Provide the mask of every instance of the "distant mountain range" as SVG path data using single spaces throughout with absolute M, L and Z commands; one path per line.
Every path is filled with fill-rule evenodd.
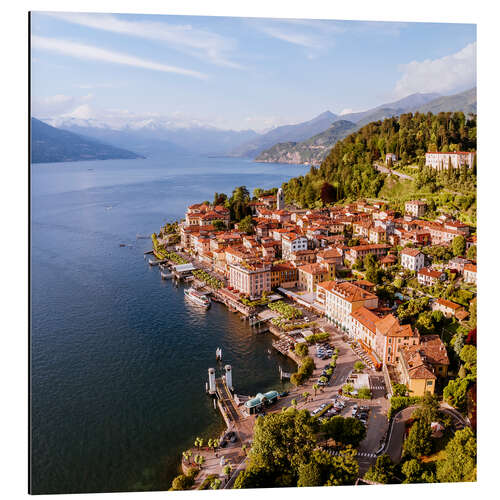
M 146 156 L 155 156 L 173 153 L 183 153 L 207 155 L 224 155 L 242 143 L 249 141 L 260 135 L 252 130 L 235 131 L 200 125 L 180 127 L 176 126 L 170 122 L 152 119 L 142 122 L 131 124 L 125 124 L 119 128 L 114 128 L 102 122 L 95 120 L 69 118 L 48 119 L 44 121 L 56 127 L 93 138 L 116 146 L 130 148 Z
M 413 94 L 397 101 L 387 103 L 365 111 L 339 115 L 326 111 L 312 119 L 298 124 L 280 126 L 262 134 L 249 130 L 225 130 L 203 125 L 197 122 L 182 125 L 160 118 L 149 118 L 138 121 L 125 121 L 119 124 L 91 119 L 82 119 L 69 116 L 36 120 L 38 129 L 34 129 L 34 134 L 41 134 L 45 130 L 46 138 L 33 136 L 33 161 L 63 161 L 106 157 L 121 158 L 159 156 L 171 154 L 189 154 L 229 156 L 253 158 L 265 162 L 306 163 L 319 164 L 336 142 L 368 123 L 412 111 L 428 112 L 453 111 L 476 112 L 476 88 L 451 96 L 440 96 L 436 94 Z M 57 140 L 55 131 L 77 134 L 80 139 Z M 51 133 L 40 126 L 44 124 L 52 128 Z
M 281 142 L 299 142 L 326 130 L 336 120 L 340 117 L 330 111 L 326 111 L 311 120 L 297 124 L 280 126 L 247 142 L 232 150 L 230 154 L 234 156 L 250 157 L 254 158 L 261 152 Z
M 297 142 L 288 139 L 260 152 L 255 159 L 259 162 L 269 162 L 319 165 L 336 142 L 346 137 L 368 123 L 410 112 L 432 113 L 462 111 L 467 114 L 477 112 L 476 88 L 450 96 L 440 96 L 436 94 L 413 94 L 397 101 L 381 105 L 363 112 L 345 114 L 334 118 L 333 123 L 324 131 L 308 139 Z M 312 122 L 306 122 L 293 126 L 301 130 L 302 126 Z M 241 145 L 239 150 L 244 152 L 246 145 Z M 326 114 L 322 113 L 318 118 Z
M 31 163 L 79 161 L 86 160 L 127 159 L 133 159 L 142 158 L 141 156 L 128 150 L 119 148 L 97 141 L 96 140 L 53 127 L 35 118 L 31 118 Z

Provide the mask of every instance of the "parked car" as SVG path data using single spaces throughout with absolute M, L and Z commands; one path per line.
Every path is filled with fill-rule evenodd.
M 280 399 L 281 397 L 285 397 L 289 395 L 289 392 L 288 391 L 284 391 L 279 394 Z
M 352 415 L 353 417 L 356 416 L 358 410 L 358 406 L 359 405 L 355 404 L 352 409 Z

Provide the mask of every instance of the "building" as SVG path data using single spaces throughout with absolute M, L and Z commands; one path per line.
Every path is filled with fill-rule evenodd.
M 419 334 L 417 329 L 413 330 L 410 324 L 401 325 L 397 317 L 389 313 L 388 315 L 380 319 L 376 324 L 376 328 L 375 351 L 384 364 L 388 364 L 395 365 L 399 360 L 399 349 L 404 346 L 415 345 L 419 343 Z
M 362 307 L 373 309 L 378 306 L 378 297 L 374 294 L 363 289 L 349 282 L 325 281 L 317 285 L 316 294 L 317 292 L 316 301 L 323 306 L 327 319 L 346 332 L 350 332 L 351 328 L 351 314 L 355 311 Z
M 431 309 L 434 311 L 440 311 L 448 318 L 455 317 L 458 311 L 463 310 L 462 306 L 451 301 L 446 299 L 438 298 L 432 303 Z
M 306 237 L 298 235 L 294 233 L 286 233 L 281 236 L 282 252 L 282 259 L 289 260 L 292 254 L 300 251 L 307 250 L 308 246 L 308 241 Z
M 355 262 L 357 258 L 363 259 L 367 255 L 372 254 L 378 257 L 386 255 L 391 247 L 385 244 L 367 244 L 365 245 L 361 245 L 350 247 L 348 252 L 346 252 L 345 259 L 351 263 L 351 264 Z
M 335 265 L 323 263 L 311 263 L 298 267 L 298 274 L 299 288 L 305 290 L 309 293 L 315 293 L 317 284 L 326 281 L 335 279 Z
M 278 264 L 272 265 L 271 270 L 271 288 L 275 288 L 280 287 L 287 288 L 298 287 L 298 269 L 288 262 Z
M 229 264 L 229 285 L 236 290 L 252 298 L 256 298 L 261 297 L 263 292 L 271 292 L 271 266 L 263 266 L 259 267 L 242 264 L 234 264 Z
M 385 158 L 385 162 L 386 166 L 387 164 L 396 162 L 397 158 L 397 156 L 393 153 L 386 153 Z
M 464 267 L 464 281 L 467 283 L 471 283 L 476 284 L 477 282 L 477 266 L 474 264 L 466 264 Z
M 431 286 L 435 284 L 439 281 L 444 281 L 446 278 L 446 274 L 440 271 L 436 271 L 429 268 L 423 268 L 419 270 L 417 275 L 418 283 L 427 286 Z
M 438 335 L 430 335 L 422 338 L 419 344 L 400 348 L 400 352 L 398 367 L 402 381 L 408 388 L 412 396 L 422 396 L 427 392 L 434 395 L 436 381 L 438 377 L 446 377 L 448 371 L 449 361 L 445 347 Z
M 450 153 L 432 152 L 427 152 L 426 154 L 425 165 L 437 169 L 447 169 L 450 164 L 454 169 L 466 166 L 470 169 L 473 165 L 475 152 L 454 152 Z
M 405 211 L 406 213 L 418 218 L 424 215 L 426 211 L 427 207 L 427 203 L 425 201 L 417 200 L 412 200 L 414 201 L 409 201 L 405 203 Z
M 417 272 L 424 267 L 425 256 L 422 252 L 417 249 L 409 248 L 404 248 L 401 252 L 401 266 L 409 270 Z
M 277 197 L 276 206 L 277 210 L 283 210 L 285 205 L 284 194 L 282 188 L 279 188 L 276 196 Z

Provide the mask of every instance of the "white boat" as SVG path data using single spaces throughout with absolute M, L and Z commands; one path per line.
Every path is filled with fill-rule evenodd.
M 195 288 L 191 287 L 189 289 L 185 290 L 184 291 L 185 296 L 190 300 L 197 305 L 207 308 L 209 307 L 211 302 L 210 298 L 196 290 Z
M 222 350 L 219 346 L 216 350 L 216 359 L 217 361 L 221 361 L 222 359 Z

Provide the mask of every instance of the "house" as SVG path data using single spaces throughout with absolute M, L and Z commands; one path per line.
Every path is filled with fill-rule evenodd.
M 326 249 L 318 252 L 316 257 L 318 263 L 323 263 L 333 264 L 336 266 L 342 266 L 343 262 L 343 257 L 341 253 L 335 248 L 329 248 L 331 249 Z
M 451 301 L 446 299 L 441 298 L 437 298 L 432 304 L 431 309 L 434 311 L 441 311 L 447 318 L 456 317 L 457 311 L 463 310 L 462 306 Z
M 345 332 L 349 332 L 351 328 L 351 313 L 362 307 L 373 309 L 378 306 L 378 297 L 374 294 L 363 289 L 349 282 L 325 281 L 317 285 L 316 294 L 316 301 L 324 307 L 325 313 L 327 319 Z
M 419 200 L 413 200 L 405 203 L 405 211 L 406 213 L 418 218 L 418 217 L 422 217 L 425 213 L 427 208 L 427 204 L 425 201 Z
M 476 284 L 477 282 L 477 266 L 474 264 L 466 264 L 464 267 L 464 281 L 467 283 L 471 283 Z
M 446 278 L 446 274 L 440 271 L 433 270 L 430 268 L 423 268 L 418 271 L 417 275 L 418 283 L 427 286 L 431 286 L 435 284 L 439 281 L 444 281 Z
M 420 250 L 412 248 L 404 248 L 401 252 L 401 266 L 408 270 L 417 272 L 424 267 L 425 256 Z
M 379 262 L 384 269 L 385 269 L 392 266 L 397 263 L 398 260 L 396 256 L 392 254 L 389 254 L 385 256 L 381 258 L 380 258 Z
M 286 233 L 281 236 L 282 251 L 282 255 L 283 259 L 288 260 L 290 259 L 292 253 L 295 253 L 303 250 L 307 250 L 308 246 L 308 241 L 306 237 L 298 235 L 294 233 Z
M 316 285 L 322 282 L 335 279 L 335 265 L 324 263 L 311 263 L 313 264 L 308 264 L 298 267 L 298 273 L 299 287 L 309 293 L 314 293 L 316 290 Z
M 372 243 L 379 244 L 386 240 L 387 235 L 385 229 L 379 226 L 376 226 L 369 229 L 369 241 Z
M 452 269 L 456 270 L 461 274 L 463 274 L 465 265 L 470 263 L 472 262 L 468 260 L 461 257 L 453 257 L 455 258 L 449 260 L 447 266 L 448 269 Z
M 349 261 L 351 264 L 355 262 L 357 258 L 363 259 L 367 255 L 372 254 L 378 257 L 386 255 L 391 247 L 385 244 L 368 244 L 364 245 L 359 245 L 350 247 L 344 258 Z
M 436 381 L 438 377 L 446 377 L 448 372 L 449 360 L 445 346 L 438 335 L 422 336 L 419 344 L 415 345 L 402 347 L 399 352 L 400 353 L 398 367 L 402 381 L 408 388 L 412 396 L 422 396 L 427 392 L 434 394 Z

